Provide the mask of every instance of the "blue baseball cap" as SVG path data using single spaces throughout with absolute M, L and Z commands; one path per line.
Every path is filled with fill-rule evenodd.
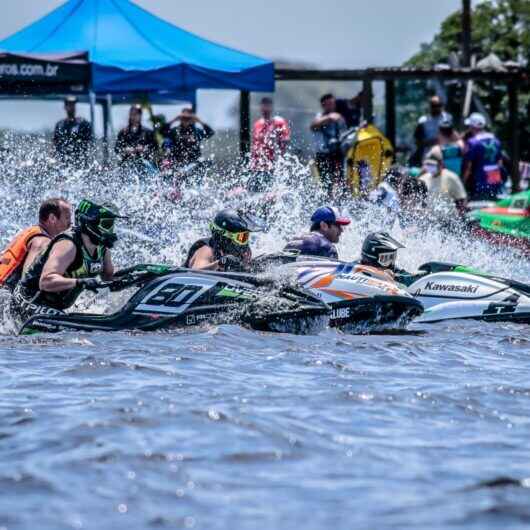
M 328 206 L 324 206 L 317 209 L 313 214 L 311 218 L 311 223 L 316 223 L 325 222 L 329 224 L 333 223 L 340 225 L 348 225 L 351 223 L 351 219 L 340 215 L 340 214 L 336 208 Z

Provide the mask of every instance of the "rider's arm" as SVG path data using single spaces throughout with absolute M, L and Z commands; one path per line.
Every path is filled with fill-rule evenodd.
M 315 119 L 311 122 L 310 127 L 311 130 L 314 131 L 319 129 L 324 125 L 332 121 L 333 121 L 332 115 L 330 114 L 326 114 L 328 115 L 323 115 L 315 117 Z
M 59 292 L 73 289 L 76 285 L 76 278 L 66 278 L 64 275 L 68 267 L 74 262 L 76 255 L 76 247 L 71 241 L 63 240 L 54 244 L 42 272 L 39 283 L 39 288 L 44 291 L 49 292 Z
M 215 132 L 209 125 L 204 122 L 200 121 L 201 126 L 202 124 L 203 130 L 203 138 L 201 139 L 207 139 L 212 137 L 215 133 Z
M 101 278 L 105 281 L 109 281 L 113 278 L 114 272 L 114 268 L 112 260 L 110 251 L 106 250 L 104 258 L 103 266 L 103 270 L 101 276 Z
M 41 236 L 37 236 L 30 240 L 27 254 L 24 262 L 23 269 L 24 274 L 29 268 L 35 260 L 38 255 L 47 247 L 51 240 L 47 237 Z
M 198 270 L 218 270 L 218 261 L 215 260 L 213 252 L 211 248 L 207 246 L 203 246 L 196 251 L 193 255 L 190 261 L 190 268 Z

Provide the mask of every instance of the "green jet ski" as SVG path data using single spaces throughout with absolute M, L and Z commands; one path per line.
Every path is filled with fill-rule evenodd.
M 472 211 L 469 216 L 472 222 L 472 233 L 477 236 L 499 246 L 509 246 L 522 251 L 530 256 L 530 191 L 523 191 L 501 200 L 493 206 Z

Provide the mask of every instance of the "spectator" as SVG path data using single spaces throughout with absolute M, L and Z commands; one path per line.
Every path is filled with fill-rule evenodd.
M 440 122 L 438 140 L 438 144 L 432 147 L 430 151 L 427 153 L 426 158 L 435 158 L 443 160 L 444 167 L 461 177 L 462 173 L 462 165 L 465 148 L 465 144 L 458 133 L 454 128 L 452 119 L 448 118 Z
M 368 200 L 377 206 L 383 208 L 385 215 L 381 222 L 382 226 L 389 229 L 393 226 L 400 211 L 400 201 L 398 191 L 400 189 L 401 183 L 405 178 L 405 173 L 403 169 L 398 166 L 393 166 L 385 176 L 384 180 L 373 190 L 368 194 Z
M 463 178 L 472 200 L 481 200 L 494 199 L 501 190 L 503 183 L 501 171 L 502 163 L 502 154 L 500 141 L 490 132 L 486 131 L 486 119 L 481 113 L 472 113 L 464 122 L 469 128 L 463 165 Z
M 279 156 L 284 154 L 290 139 L 290 130 L 287 121 L 281 117 L 272 115 L 273 109 L 273 103 L 272 99 L 268 97 L 263 97 L 260 106 L 261 117 L 254 124 L 252 134 L 252 147 L 250 165 L 251 170 L 253 173 L 249 183 L 249 187 L 250 191 L 264 191 L 266 185 L 270 182 L 275 163 Z
M 348 99 L 336 99 L 336 108 L 338 113 L 341 114 L 345 121 L 347 129 L 358 127 L 360 125 L 362 114 L 362 103 L 363 91 L 361 90 L 358 94 Z
M 142 109 L 141 105 L 137 104 L 130 107 L 128 126 L 119 131 L 115 146 L 115 151 L 119 158 L 122 164 L 133 163 L 131 164 L 140 163 L 143 161 L 153 161 L 157 148 L 157 144 L 152 130 L 142 126 Z
M 64 99 L 64 106 L 66 113 L 66 118 L 58 122 L 55 127 L 53 138 L 53 142 L 56 154 L 61 161 L 67 164 L 81 167 L 86 166 L 93 144 L 92 128 L 89 122 L 82 118 L 76 117 L 76 109 L 77 97 L 69 96 Z
M 424 182 L 410 175 L 405 175 L 401 180 L 398 189 L 400 208 L 398 216 L 400 227 L 409 231 L 422 231 L 428 228 L 428 219 L 424 212 L 427 207 L 427 199 L 428 191 Z
M 428 195 L 433 210 L 438 213 L 440 218 L 453 216 L 455 206 L 457 211 L 462 215 L 466 212 L 467 199 L 467 195 L 463 185 L 459 177 L 453 172 L 443 167 L 442 156 L 433 156 L 425 159 L 422 173 L 419 178 L 426 186 L 428 191 Z
M 428 149 L 437 143 L 440 123 L 452 119 L 451 115 L 443 110 L 443 104 L 441 100 L 437 95 L 430 98 L 430 110 L 429 115 L 424 115 L 419 118 L 414 134 L 416 145 L 416 151 L 412 156 L 410 162 L 412 166 L 420 166 L 425 155 Z
M 201 143 L 214 135 L 214 131 L 210 126 L 199 119 L 193 112 L 191 108 L 184 108 L 179 116 L 170 121 L 165 129 L 165 134 L 169 142 L 170 157 L 177 166 L 182 166 L 200 161 L 202 154 L 201 147 Z M 171 125 L 177 121 L 180 122 L 177 127 L 171 128 Z
M 312 122 L 310 127 L 314 134 L 315 146 L 315 162 L 323 185 L 329 197 L 333 195 L 334 188 L 340 185 L 344 188 L 343 177 L 343 157 L 340 138 L 342 133 L 346 130 L 346 126 L 344 118 L 336 111 L 336 102 L 335 97 L 331 94 L 324 94 L 320 100 L 322 112 L 318 113 Z

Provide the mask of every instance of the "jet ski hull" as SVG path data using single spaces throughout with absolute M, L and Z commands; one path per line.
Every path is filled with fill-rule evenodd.
M 289 275 L 294 275 L 302 287 L 331 307 L 331 312 L 329 325 L 353 333 L 376 331 L 381 327 L 388 328 L 403 328 L 412 320 L 422 314 L 423 310 L 422 304 L 399 286 L 388 276 L 381 277 L 374 274 L 375 271 L 357 264 L 345 263 L 334 260 L 286 254 L 259 257 L 256 265 L 261 270 L 279 269 Z
M 173 328 L 189 328 L 205 324 L 239 324 L 261 331 L 300 333 L 316 333 L 326 325 L 330 309 L 326 304 L 302 290 L 285 288 L 277 289 L 270 285 L 260 285 L 252 275 L 197 272 L 181 269 L 176 272 L 153 278 L 137 291 L 122 309 L 113 314 L 105 315 L 74 313 L 63 315 L 37 315 L 30 318 L 22 327 L 22 332 L 41 331 L 51 332 L 64 330 L 105 331 L 138 330 L 148 331 Z
M 423 315 L 416 320 L 421 323 L 430 323 L 458 319 L 472 319 L 493 322 L 507 322 L 530 323 L 530 287 L 519 282 L 471 271 L 457 265 L 433 263 L 426 264 L 421 267 L 426 273 L 409 285 L 408 292 L 424 304 L 425 310 Z

